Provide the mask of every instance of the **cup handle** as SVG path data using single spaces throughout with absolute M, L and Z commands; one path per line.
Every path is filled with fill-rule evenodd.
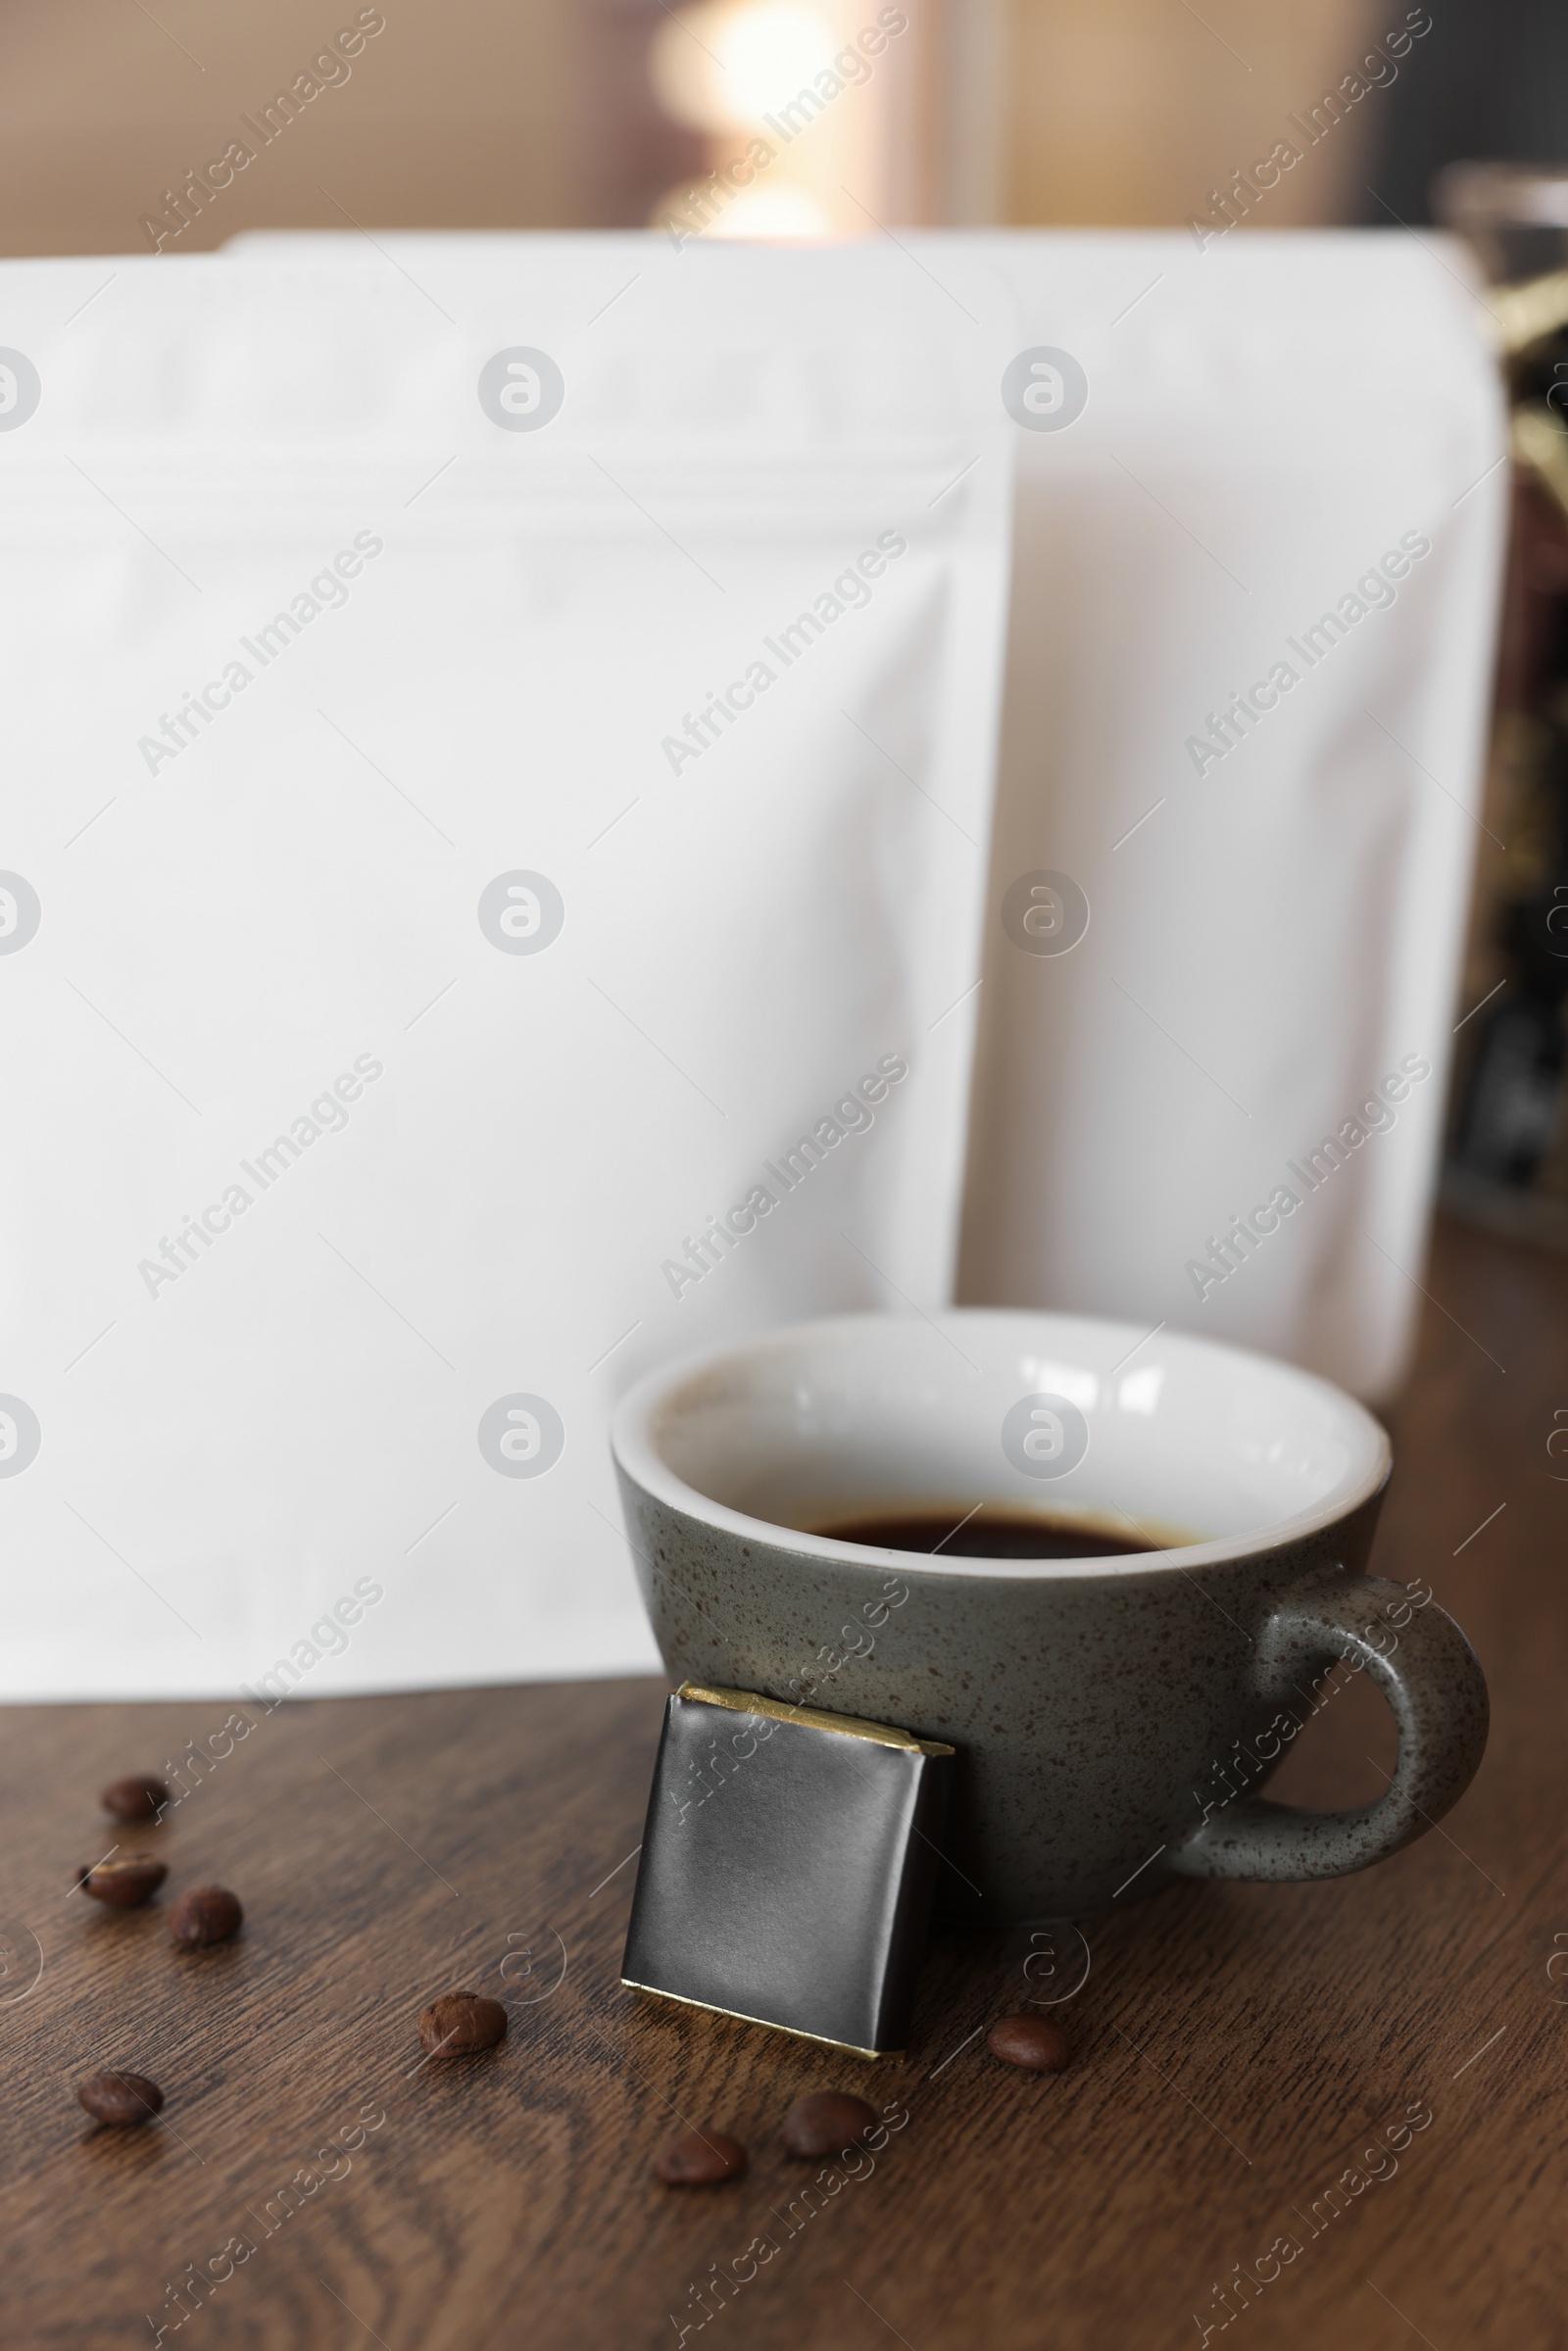
M 1396 1629 L 1390 1611 L 1411 1608 L 1407 1589 L 1386 1579 L 1342 1572 L 1285 1593 L 1258 1637 L 1255 1675 L 1258 1699 L 1287 1706 L 1306 1680 L 1328 1663 L 1359 1662 L 1382 1689 L 1399 1731 L 1396 1766 L 1387 1790 L 1369 1804 L 1347 1811 L 1307 1811 L 1252 1795 L 1239 1796 L 1206 1816 L 1200 1828 L 1170 1856 L 1168 1866 L 1179 1876 L 1298 1882 L 1349 1874 L 1384 1859 L 1420 1837 L 1456 1803 L 1480 1765 L 1491 1716 L 1486 1682 L 1469 1641 L 1453 1619 L 1434 1603 L 1410 1614 L 1408 1623 Z

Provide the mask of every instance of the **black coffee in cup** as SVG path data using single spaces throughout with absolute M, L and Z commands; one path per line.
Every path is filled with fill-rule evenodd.
M 1024 1511 L 1012 1502 L 983 1502 L 966 1515 L 962 1508 L 892 1510 L 886 1508 L 835 1517 L 827 1523 L 814 1522 L 804 1531 L 837 1541 L 910 1552 L 978 1558 L 1030 1560 L 1097 1558 L 1152 1551 L 1161 1547 L 1130 1527 L 1119 1528 L 1065 1512 Z

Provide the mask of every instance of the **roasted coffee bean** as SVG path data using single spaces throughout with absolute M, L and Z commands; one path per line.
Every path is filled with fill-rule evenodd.
M 738 2141 L 716 2131 L 702 2131 L 691 2129 L 670 2140 L 657 2155 L 653 2167 L 657 2177 L 667 2184 L 690 2186 L 717 2184 L 739 2176 L 747 2168 L 747 2151 Z
M 175 1943 L 188 1947 L 199 1947 L 226 1941 L 236 1935 L 243 1920 L 243 1909 L 235 1894 L 219 1886 L 204 1886 L 185 1889 L 172 1904 L 167 1917 Z
M 153 1821 L 169 1800 L 169 1790 L 165 1783 L 153 1777 L 136 1775 L 117 1781 L 103 1789 L 100 1800 L 104 1808 L 119 1819 L 128 1822 Z
M 92 1897 L 114 1907 L 128 1908 L 144 1904 L 163 1883 L 168 1873 L 164 1863 L 146 1855 L 117 1855 L 78 1871 L 78 1886 Z
M 148 2079 L 124 2072 L 105 2072 L 90 2077 L 77 2087 L 76 2098 L 85 2111 L 101 2124 L 123 2128 L 146 2124 L 161 2109 L 165 2099 L 162 2090 Z
M 782 2126 L 785 2148 L 794 2156 L 817 2158 L 838 2154 L 859 2141 L 877 2123 L 876 2111 L 860 2097 L 841 2091 L 823 2091 L 801 2097 L 791 2107 Z
M 453 2056 L 474 2052 L 494 2046 L 504 2037 L 508 2025 L 507 2011 L 501 2002 L 466 1991 L 440 1996 L 423 2010 L 418 2021 L 418 2036 L 427 2054 Z
M 1068 2065 L 1071 2053 L 1068 2041 L 1060 2027 L 1043 2016 L 1015 2013 L 999 2020 L 988 2033 L 986 2045 L 994 2056 L 1014 2067 L 1043 2072 L 1060 2072 Z

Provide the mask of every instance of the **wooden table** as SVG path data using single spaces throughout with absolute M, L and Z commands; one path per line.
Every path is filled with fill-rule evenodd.
M 868 2079 L 857 2064 L 741 2024 L 637 2000 L 617 1975 L 662 1689 L 639 1682 L 288 1704 L 222 1756 L 156 1832 L 174 1884 L 216 1879 L 240 1890 L 250 1913 L 242 1941 L 199 1956 L 172 1952 L 159 1908 L 112 1917 L 70 1890 L 74 1867 L 110 1844 L 95 1793 L 109 1777 L 223 1741 L 224 1704 L 16 1707 L 0 1713 L 0 1760 L 9 1801 L 0 2041 L 5 2053 L 5 2342 L 91 2347 L 155 2343 L 396 2351 L 636 2351 L 679 2344 L 831 2351 L 1111 2351 L 1211 2343 L 1532 2351 L 1568 2342 L 1562 2094 L 1568 2083 L 1568 1873 L 1562 1804 L 1568 1644 L 1560 1588 L 1568 1469 L 1546 1443 L 1568 1420 L 1568 1263 L 1452 1227 L 1439 1231 L 1418 1375 L 1395 1418 L 1398 1461 L 1376 1564 L 1388 1576 L 1426 1578 L 1474 1638 L 1493 1685 L 1495 1724 L 1481 1777 L 1443 1830 L 1368 1875 L 1316 1886 L 1189 1886 L 1086 1927 L 1089 1980 L 1056 2007 L 1076 2053 L 1060 2080 L 1016 2075 L 984 2054 L 981 2028 L 1045 1987 L 1002 1935 L 939 1935 L 924 1976 L 914 2046 L 869 2075 L 902 2121 L 871 2165 L 806 2207 L 777 2125 L 802 2089 Z M 1379 1700 L 1358 1682 L 1324 1709 L 1275 1787 L 1306 1802 L 1357 1801 L 1380 1787 L 1393 1737 Z M 512 2028 L 492 2056 L 422 2063 L 414 2019 L 433 1993 L 463 1984 L 506 1997 Z M 648 2163 L 682 2116 L 732 2131 L 752 2148 L 750 2175 L 714 2192 L 662 2190 Z M 71 2097 L 85 2072 L 114 2064 L 148 2073 L 169 2094 L 162 2122 L 136 2133 L 93 2131 Z M 1070 1993 L 1083 1957 L 1063 1936 L 1055 1986 Z

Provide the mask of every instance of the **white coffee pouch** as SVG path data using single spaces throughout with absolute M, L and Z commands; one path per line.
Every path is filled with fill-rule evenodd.
M 8 399 L 0 415 L 0 614 L 11 661 L 0 938 L 7 1069 L 0 1427 L 7 1695 L 286 1691 L 618 1671 L 652 1664 L 604 1445 L 607 1413 L 626 1381 L 679 1350 L 816 1310 L 944 1300 L 952 1278 L 979 949 L 1004 595 L 1011 438 L 995 387 L 1012 334 L 972 292 L 959 305 L 892 244 L 809 253 L 676 249 L 653 236 L 332 242 L 242 257 L 2 264 Z
M 1009 389 L 1018 458 L 1014 580 L 961 1298 L 1160 1321 L 1291 1358 L 1378 1399 L 1398 1384 L 1414 1331 L 1444 1110 L 1468 888 L 1477 840 L 1506 482 L 1500 397 L 1483 311 L 1459 248 L 1398 232 L 1278 234 L 1034 233 L 919 240 L 927 266 L 1007 282 L 1019 302 L 1019 352 Z

